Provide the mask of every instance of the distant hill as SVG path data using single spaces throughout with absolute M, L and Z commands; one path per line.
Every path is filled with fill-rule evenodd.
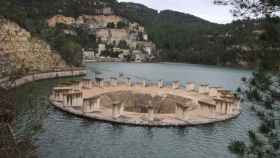
M 115 14 L 126 18 L 131 21 L 135 21 L 143 25 L 151 40 L 156 44 L 159 49 L 160 61 L 183 62 L 231 66 L 252 67 L 256 63 L 255 50 L 260 49 L 255 45 L 249 45 L 249 41 L 260 36 L 262 30 L 258 30 L 258 22 L 242 22 L 240 21 L 225 25 L 216 24 L 192 15 L 170 10 L 166 10 L 159 12 L 144 5 L 133 3 L 119 3 L 115 0 L 8 0 L 0 0 L 0 14 L 6 18 L 16 22 L 21 26 L 25 28 L 33 34 L 40 36 L 44 39 L 65 58 L 68 63 L 71 62 L 78 66 L 79 61 L 74 61 L 75 59 L 66 56 L 73 56 L 74 52 L 69 46 L 76 50 L 89 44 L 94 46 L 96 41 L 91 41 L 92 37 L 87 36 L 86 32 L 78 36 L 74 37 L 62 34 L 58 31 L 47 27 L 45 21 L 50 17 L 57 15 L 62 15 L 66 16 L 77 17 L 82 14 L 93 15 L 105 13 L 108 14 Z M 111 8 L 112 12 L 107 10 L 107 8 Z
M 258 27 L 261 20 L 247 21 L 238 21 L 225 25 L 213 23 L 195 16 L 188 14 L 170 10 L 166 10 L 159 12 L 144 5 L 138 4 L 121 2 L 117 7 L 116 12 L 120 15 L 139 22 L 144 25 L 150 37 L 157 45 L 161 50 L 161 60 L 177 62 L 185 62 L 205 64 L 221 65 L 243 67 L 253 67 L 256 63 L 256 53 L 259 49 L 257 45 L 251 45 L 249 42 L 256 38 L 260 38 L 262 29 L 260 31 Z

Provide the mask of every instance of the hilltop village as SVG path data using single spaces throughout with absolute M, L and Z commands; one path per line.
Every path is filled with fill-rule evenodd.
M 61 15 L 57 15 L 49 18 L 47 22 L 49 27 L 55 27 L 59 25 L 65 25 L 69 27 L 64 29 L 64 33 L 73 35 L 78 34 L 72 28 L 77 28 L 81 29 L 86 30 L 87 33 L 92 35 L 96 37 L 96 48 L 91 48 L 83 49 L 83 57 L 85 61 L 108 61 L 119 62 L 123 61 L 142 62 L 148 62 L 153 60 L 156 56 L 156 45 L 150 41 L 148 35 L 145 31 L 145 28 L 139 24 L 135 22 L 131 22 L 125 18 L 115 15 L 113 11 L 109 6 L 99 10 L 98 15 L 81 15 L 75 18 Z

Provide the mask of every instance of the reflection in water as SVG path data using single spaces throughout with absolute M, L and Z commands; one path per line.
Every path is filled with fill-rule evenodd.
M 145 133 L 143 134 L 145 134 L 147 138 L 153 139 L 154 134 L 153 129 L 154 128 L 148 127 L 146 128 L 145 129 Z
M 188 128 L 178 127 L 180 128 L 175 128 L 176 132 L 174 133 L 180 137 L 186 137 L 184 136 L 188 135 L 189 132 Z
M 33 134 L 32 139 L 38 147 L 38 153 L 41 158 L 77 158 L 81 157 L 86 158 L 106 158 L 111 157 L 132 158 L 168 158 L 172 157 L 177 158 L 193 157 L 195 158 L 222 157 L 232 158 L 235 156 L 228 152 L 227 145 L 232 139 L 247 140 L 247 129 L 255 128 L 258 122 L 247 106 L 243 105 L 243 113 L 236 119 L 221 123 L 193 127 L 179 128 L 148 128 L 118 125 L 80 118 L 65 113 L 58 110 L 48 103 L 48 96 L 52 87 L 64 79 L 58 79 L 60 80 L 44 81 L 37 82 L 18 88 L 17 93 L 17 121 L 16 121 L 18 132 L 22 135 L 26 135 Z M 250 75 L 250 72 L 241 70 L 181 64 L 117 64 L 105 63 L 103 64 L 92 64 L 88 66 L 93 71 L 98 71 L 101 75 L 108 76 L 117 75 L 121 72 L 135 76 L 144 76 L 151 80 L 158 80 L 164 78 L 168 81 L 180 79 L 183 83 L 192 80 L 197 80 L 197 82 L 203 82 L 207 80 L 213 85 L 222 85 L 229 89 L 233 89 L 237 88 L 241 77 Z M 28 130 L 37 125 L 41 125 L 33 133 Z
M 118 139 L 119 136 L 120 138 L 123 132 L 123 130 L 124 130 L 122 125 L 112 124 L 111 128 L 112 126 L 111 131 L 110 129 L 108 134 L 110 134 L 114 136 L 116 138 L 118 138 L 115 140 L 119 140 Z

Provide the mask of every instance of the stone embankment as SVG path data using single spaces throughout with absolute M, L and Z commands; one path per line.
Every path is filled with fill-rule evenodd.
M 2 87 L 6 89 L 14 88 L 28 83 L 40 80 L 51 79 L 66 77 L 82 76 L 87 74 L 87 70 L 80 68 L 70 68 L 72 69 L 67 69 L 50 71 L 38 73 L 29 74 L 22 77 L 16 79 L 12 79 L 9 77 L 7 77 L 0 79 L 0 87 Z
M 133 83 L 129 80 L 125 82 L 118 82 L 115 78 L 108 82 L 101 80 L 93 81 L 84 79 L 82 82 L 62 85 L 53 88 L 53 92 L 50 98 L 51 103 L 58 108 L 66 112 L 82 117 L 122 124 L 145 126 L 158 126 L 162 127 L 173 126 L 189 126 L 213 123 L 223 121 L 237 117 L 240 113 L 240 99 L 230 92 L 219 87 L 208 87 L 208 85 L 203 85 L 197 86 L 192 83 L 188 83 L 183 89 L 178 81 L 174 82 L 171 86 L 165 85 L 163 81 L 160 81 L 156 84 L 149 84 L 144 81 L 141 83 Z

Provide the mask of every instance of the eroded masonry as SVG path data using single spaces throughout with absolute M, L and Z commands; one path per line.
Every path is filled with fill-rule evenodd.
M 179 81 L 175 81 L 170 85 L 165 84 L 163 80 L 158 81 L 158 83 L 149 83 L 144 80 L 141 82 L 134 82 L 129 78 L 121 81 L 113 77 L 109 79 L 97 78 L 95 80 L 85 79 L 81 81 L 61 84 L 53 88 L 52 94 L 49 99 L 57 108 L 75 115 L 90 118 L 97 120 L 108 121 L 116 123 L 147 126 L 186 126 L 213 123 L 230 119 L 237 117 L 240 113 L 240 99 L 230 91 L 225 90 L 221 87 L 210 87 L 206 84 L 196 85 L 189 81 L 185 86 L 181 85 Z

